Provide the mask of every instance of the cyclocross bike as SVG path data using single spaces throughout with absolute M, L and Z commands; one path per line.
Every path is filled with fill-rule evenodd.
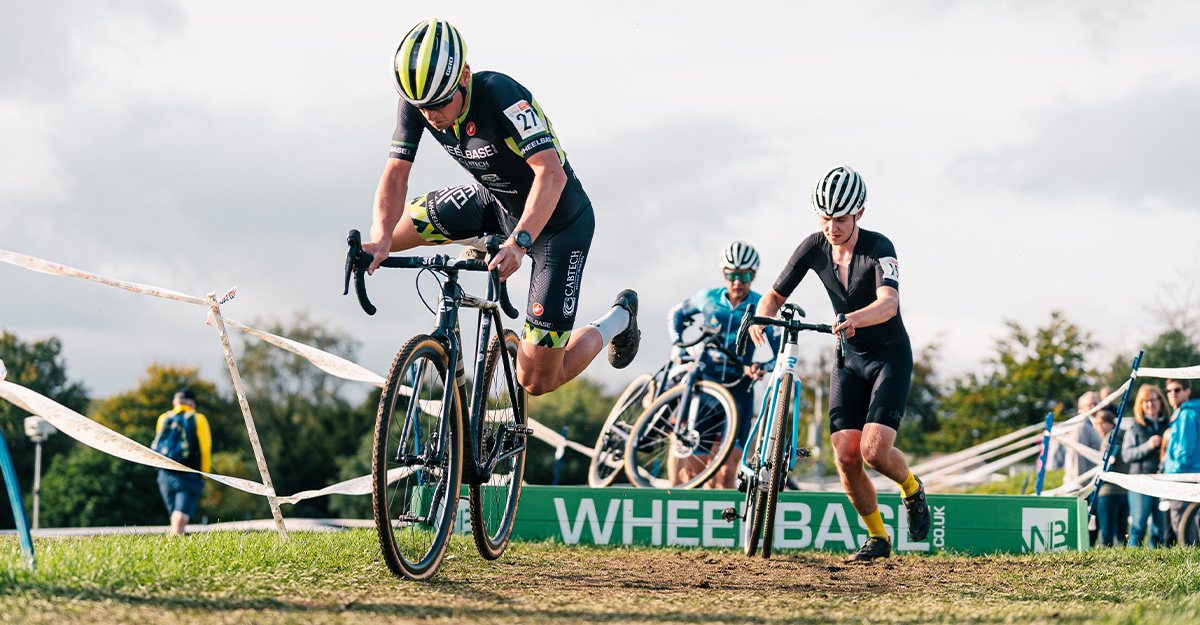
M 777 326 L 783 329 L 783 340 L 762 406 L 747 438 L 747 450 L 739 466 L 737 488 L 746 494 L 742 515 L 733 507 L 725 509 L 722 516 L 728 522 L 743 518 L 746 533 L 744 547 L 747 557 L 755 554 L 761 537 L 763 558 L 769 558 L 774 535 L 774 524 L 779 492 L 783 487 L 788 474 L 794 468 L 797 457 L 808 457 L 809 450 L 797 447 L 800 408 L 799 401 L 801 388 L 798 367 L 800 351 L 798 340 L 801 331 L 832 333 L 832 326 L 825 324 L 808 324 L 797 320 L 805 316 L 802 309 L 788 303 L 781 307 L 779 318 L 754 317 L 754 305 L 749 307 L 739 326 L 736 345 L 738 353 L 744 353 L 750 325 Z M 843 335 L 839 332 L 836 350 L 836 366 L 841 369 L 844 365 Z M 844 315 L 838 315 L 838 322 L 844 321 Z
M 525 393 L 515 380 L 515 363 L 518 341 L 516 334 L 501 327 L 500 310 L 513 319 L 518 315 L 508 299 L 506 287 L 495 271 L 489 272 L 488 296 L 485 300 L 466 293 L 459 282 L 460 271 L 489 271 L 486 260 L 438 255 L 427 257 L 388 257 L 381 266 L 419 269 L 439 277 L 441 296 L 434 332 L 413 337 L 399 351 L 385 380 L 376 420 L 372 457 L 372 493 L 374 517 L 384 561 L 395 575 L 421 581 L 437 573 L 454 528 L 462 483 L 468 484 L 471 529 L 478 552 L 486 559 L 497 559 L 507 546 L 516 515 L 524 469 L 527 436 L 533 432 L 527 425 Z M 348 236 L 345 292 L 352 273 L 359 303 L 370 316 L 376 312 L 365 291 L 364 273 L 372 258 L 361 250 L 361 234 L 353 229 Z M 468 390 L 459 329 L 459 308 L 480 310 L 472 386 Z M 486 244 L 492 255 L 498 247 L 494 236 Z
M 639 418 L 662 391 L 674 385 L 674 381 L 682 379 L 689 370 L 682 359 L 670 358 L 656 373 L 639 375 L 629 384 L 618 398 L 608 416 L 595 443 L 589 470 L 588 482 L 590 487 L 603 488 L 612 484 L 625 470 L 625 451 L 632 431 Z M 697 344 L 707 337 L 702 335 L 695 340 L 676 344 L 681 348 L 687 348 Z M 692 318 L 685 318 L 685 324 L 692 324 Z
M 625 470 L 631 484 L 640 487 L 673 488 L 689 489 L 702 485 L 718 471 L 732 450 L 740 421 L 734 399 L 722 384 L 702 378 L 706 364 L 698 357 L 682 365 L 683 379 L 651 401 L 633 426 L 625 450 Z M 675 343 L 680 349 L 699 344 L 703 350 L 712 350 L 735 362 L 740 360 L 734 352 L 726 347 L 722 335 L 706 325 L 697 340 Z

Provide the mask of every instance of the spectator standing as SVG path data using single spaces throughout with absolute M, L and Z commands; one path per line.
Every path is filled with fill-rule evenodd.
M 1167 379 L 1166 387 L 1168 400 L 1174 409 L 1168 432 L 1163 463 L 1163 473 L 1171 474 L 1192 473 L 1200 473 L 1200 400 L 1190 400 L 1191 389 L 1189 379 Z M 1179 524 L 1189 502 L 1172 500 L 1169 507 L 1170 524 L 1177 534 L 1181 542 L 1186 533 L 1180 531 Z M 1193 523 L 1200 522 L 1200 515 L 1192 518 Z
M 1134 423 L 1125 432 L 1120 450 L 1121 459 L 1128 463 L 1130 475 L 1148 475 L 1158 473 L 1161 467 L 1160 457 L 1163 446 L 1163 438 L 1168 426 L 1166 415 L 1167 400 L 1162 391 L 1155 385 L 1143 384 L 1139 389 L 1134 402 Z M 1132 519 L 1129 536 L 1129 547 L 1141 546 L 1147 538 L 1151 547 L 1161 546 L 1164 537 L 1165 521 L 1163 512 L 1159 508 L 1159 500 L 1151 496 L 1130 491 L 1129 504 Z
M 1125 488 L 1109 482 L 1101 482 L 1098 493 L 1096 509 L 1099 527 L 1099 546 L 1114 547 L 1125 543 L 1130 508 L 1129 493 Z M 1116 415 L 1108 410 L 1101 410 L 1092 415 L 1093 426 L 1101 437 L 1107 442 L 1116 424 Z M 1119 473 L 1128 473 L 1129 465 L 1121 458 L 1121 454 L 1114 454 L 1110 460 L 1109 471 Z
M 1064 469 L 1063 481 L 1064 485 L 1097 466 L 1093 461 L 1083 457 L 1076 451 L 1055 441 L 1055 447 L 1050 453 L 1051 461 L 1048 468 L 1053 469 L 1060 468 Z M 1098 450 L 1103 449 L 1104 443 L 1101 437 L 1096 431 L 1091 419 L 1084 419 L 1081 425 L 1072 432 L 1066 435 L 1070 440 L 1084 446 Z M 1083 414 L 1093 409 L 1099 402 L 1099 395 L 1093 391 L 1088 391 L 1079 397 L 1077 404 L 1077 414 Z
M 176 392 L 173 401 L 173 409 L 159 416 L 156 426 L 156 435 L 152 446 L 155 451 L 190 468 L 209 473 L 211 466 L 211 434 L 208 422 L 205 416 L 195 411 L 195 393 L 187 387 Z M 170 516 L 170 534 L 178 536 L 186 533 L 186 527 L 195 510 L 204 486 L 204 478 L 197 473 L 159 469 L 157 480 L 162 498 Z

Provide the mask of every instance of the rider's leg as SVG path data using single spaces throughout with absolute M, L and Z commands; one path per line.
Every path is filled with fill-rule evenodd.
M 540 395 L 551 392 L 577 376 L 591 363 L 604 347 L 600 333 L 594 327 L 588 326 L 572 333 L 566 346 L 559 348 L 536 345 L 526 340 L 521 342 L 518 354 L 517 371 L 518 382 L 532 395 Z
M 862 432 L 859 446 L 863 461 L 873 469 L 900 484 L 911 476 L 907 462 L 903 454 L 893 446 L 897 434 L 896 430 L 884 425 L 876 423 L 867 423 Z
M 889 538 L 878 508 L 876 491 L 866 472 L 861 447 L 863 433 L 858 430 L 839 430 L 830 436 L 835 455 L 836 463 L 843 487 L 856 511 L 862 518 L 871 537 Z
M 743 455 L 742 450 L 736 447 L 731 449 L 728 457 L 721 467 L 709 483 L 714 487 L 726 489 L 731 489 L 735 487 L 735 482 L 741 460 Z
M 865 470 L 864 459 L 860 449 L 863 433 L 858 430 L 840 430 L 830 435 L 838 471 L 843 487 L 856 511 L 864 518 L 878 510 L 876 491 Z

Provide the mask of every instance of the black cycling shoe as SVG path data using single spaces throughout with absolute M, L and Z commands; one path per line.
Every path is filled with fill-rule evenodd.
M 920 541 L 926 538 L 930 530 L 932 522 L 930 510 L 926 500 L 925 490 L 919 478 L 915 478 L 919 485 L 918 491 L 912 496 L 903 499 L 907 518 L 909 535 L 913 541 Z
M 626 289 L 619 293 L 613 305 L 623 307 L 629 314 L 629 320 L 627 328 L 613 338 L 608 348 L 608 358 L 611 365 L 615 368 L 619 369 L 627 367 L 633 360 L 637 354 L 640 342 L 640 332 L 637 325 L 638 300 L 636 292 L 630 289 Z
M 846 559 L 846 562 L 870 562 L 876 559 L 886 558 L 890 557 L 891 551 L 890 539 L 879 537 L 869 537 L 866 541 L 855 554 Z

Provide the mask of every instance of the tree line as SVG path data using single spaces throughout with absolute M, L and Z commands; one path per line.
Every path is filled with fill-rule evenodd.
M 905 421 L 896 446 L 915 456 L 954 451 L 1044 420 L 1046 413 L 1067 413 L 1084 391 L 1118 387 L 1128 378 L 1133 354 L 1115 358 L 1107 367 L 1089 368 L 1087 364 L 1098 348 L 1088 332 L 1055 311 L 1044 326 L 1027 327 L 1013 321 L 979 370 L 944 380 L 936 367 L 941 347 L 937 341 L 917 350 Z M 244 335 L 235 345 L 237 362 L 277 493 L 292 494 L 370 473 L 370 448 L 379 390 L 363 395 L 346 382 L 322 372 L 303 358 Z M 260 480 L 236 396 L 201 376 L 196 368 L 151 364 L 133 389 L 105 398 L 91 398 L 83 381 L 71 380 L 58 337 L 26 341 L 4 331 L 0 336 L 0 357 L 8 369 L 8 381 L 25 386 L 146 445 L 153 439 L 157 416 L 170 408 L 173 394 L 184 385 L 197 392 L 197 409 L 209 418 L 213 439 L 212 471 L 253 480 Z M 113 458 L 56 433 L 44 443 L 40 518 L 42 527 L 164 524 L 167 519 L 158 494 L 155 469 Z M 620 389 L 611 393 L 596 382 L 581 378 L 546 396 L 529 398 L 529 416 L 556 431 L 567 426 L 569 439 L 591 445 Z M 209 482 L 195 518 L 218 522 L 270 517 L 265 499 Z M 354 361 L 357 345 L 348 335 L 300 314 L 288 321 L 257 326 Z M 557 472 L 553 448 L 534 440 L 528 454 L 526 479 L 530 483 L 586 484 L 588 458 L 568 450 Z M 1143 366 L 1170 367 L 1200 364 L 1195 329 L 1183 324 L 1165 330 L 1144 346 Z M 24 410 L 0 400 L 0 427 L 8 444 L 27 503 L 31 505 L 34 447 L 23 431 Z M 285 517 L 370 518 L 370 497 L 330 496 L 283 507 Z M 822 352 L 803 365 L 807 372 L 802 399 L 805 420 L 812 418 L 815 384 L 826 384 L 832 354 Z M 0 527 L 13 528 L 11 514 L 0 514 Z

